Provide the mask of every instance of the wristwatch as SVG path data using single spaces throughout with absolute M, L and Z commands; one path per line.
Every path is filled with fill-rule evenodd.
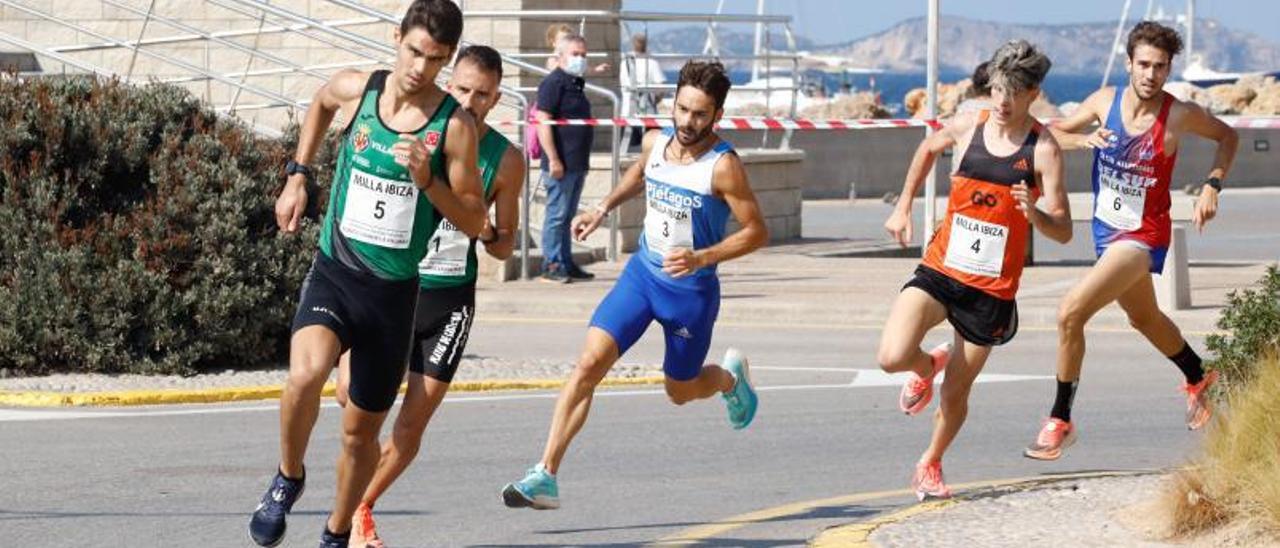
M 1214 177 L 1210 177 L 1204 181 L 1204 184 L 1213 188 L 1220 193 L 1223 189 L 1220 178 Z
M 307 181 L 310 182 L 314 180 L 314 175 L 312 169 L 307 165 L 299 163 L 291 158 L 286 164 L 285 168 L 287 176 L 291 176 L 299 173 L 303 174 Z

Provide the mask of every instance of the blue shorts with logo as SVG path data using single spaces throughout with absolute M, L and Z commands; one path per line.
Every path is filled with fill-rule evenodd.
M 666 275 L 652 272 L 638 253 L 630 259 L 615 286 L 598 306 L 589 324 L 610 333 L 622 355 L 641 337 L 652 321 L 656 320 L 663 326 L 666 345 L 663 367 L 666 376 L 677 381 L 687 381 L 696 378 L 701 370 L 710 346 L 713 328 L 720 304 L 720 288 L 717 276 L 701 276 L 693 285 L 684 280 L 679 284 L 661 278 Z

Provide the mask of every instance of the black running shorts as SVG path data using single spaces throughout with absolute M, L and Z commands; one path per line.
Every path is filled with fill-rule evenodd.
M 409 368 L 413 372 L 425 375 L 445 383 L 451 382 L 459 364 L 468 341 L 475 310 L 475 287 L 471 284 L 457 287 L 419 290 L 418 303 Z
M 293 333 L 307 326 L 320 325 L 332 330 L 339 338 L 343 352 L 350 350 L 349 399 L 360 409 L 371 412 L 385 412 L 394 404 L 405 371 L 411 340 L 418 280 L 390 281 L 351 269 L 318 252 L 316 258 L 302 285 L 300 302 L 292 324 Z
M 1017 301 L 1000 299 L 952 279 L 933 269 L 920 264 L 912 277 L 903 288 L 914 287 L 924 291 L 946 308 L 949 322 L 965 341 L 982 346 L 1000 346 L 1012 340 L 1018 327 Z

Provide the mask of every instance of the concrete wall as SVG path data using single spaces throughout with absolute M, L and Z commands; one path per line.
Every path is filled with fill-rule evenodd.
M 799 176 L 803 181 L 804 199 L 848 198 L 851 183 L 855 183 L 859 197 L 879 197 L 888 192 L 900 192 L 914 150 L 925 134 L 922 128 L 891 128 L 868 130 L 795 132 L 790 146 L 806 151 L 806 159 Z M 1226 185 L 1242 187 L 1271 186 L 1280 184 L 1280 130 L 1239 129 L 1240 145 Z M 1191 136 L 1181 142 L 1172 186 L 1176 189 L 1201 181 L 1209 171 L 1215 154 L 1215 143 Z M 1092 156 L 1090 151 L 1067 152 L 1065 177 L 1069 192 L 1089 192 Z M 722 135 L 739 147 L 761 146 L 761 132 L 722 131 Z M 950 173 L 950 154 L 939 162 L 939 175 Z M 939 176 L 939 193 L 949 190 L 949 182 L 945 176 Z M 1269 151 L 1255 151 L 1255 140 L 1269 143 Z M 781 138 L 780 131 L 769 134 L 770 145 L 775 147 Z

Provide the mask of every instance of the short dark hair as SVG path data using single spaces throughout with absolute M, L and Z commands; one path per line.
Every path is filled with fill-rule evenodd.
M 455 63 L 455 68 L 465 60 L 474 64 L 479 68 L 484 71 L 496 74 L 500 80 L 503 76 L 503 62 L 500 53 L 492 47 L 481 45 L 469 45 L 462 49 L 458 54 Z
M 725 68 L 720 62 L 714 61 L 707 62 L 690 60 L 680 70 L 677 87 L 677 94 L 683 86 L 690 86 L 701 90 L 714 98 L 717 110 L 723 108 L 726 97 L 732 85 L 726 73 Z
M 984 97 L 989 96 L 991 92 L 989 66 L 989 61 L 985 61 L 976 66 L 971 76 L 971 95 L 979 97 Z
M 1183 42 L 1176 30 L 1153 21 L 1141 21 L 1129 32 L 1126 48 L 1127 54 L 1131 59 L 1137 46 L 1141 44 L 1146 44 L 1166 52 L 1171 59 L 1182 51 Z
M 408 9 L 399 27 L 401 38 L 413 28 L 418 27 L 425 29 L 432 40 L 439 44 L 451 47 L 456 47 L 460 40 L 463 29 L 463 16 L 461 11 L 452 0 L 414 0 Z

